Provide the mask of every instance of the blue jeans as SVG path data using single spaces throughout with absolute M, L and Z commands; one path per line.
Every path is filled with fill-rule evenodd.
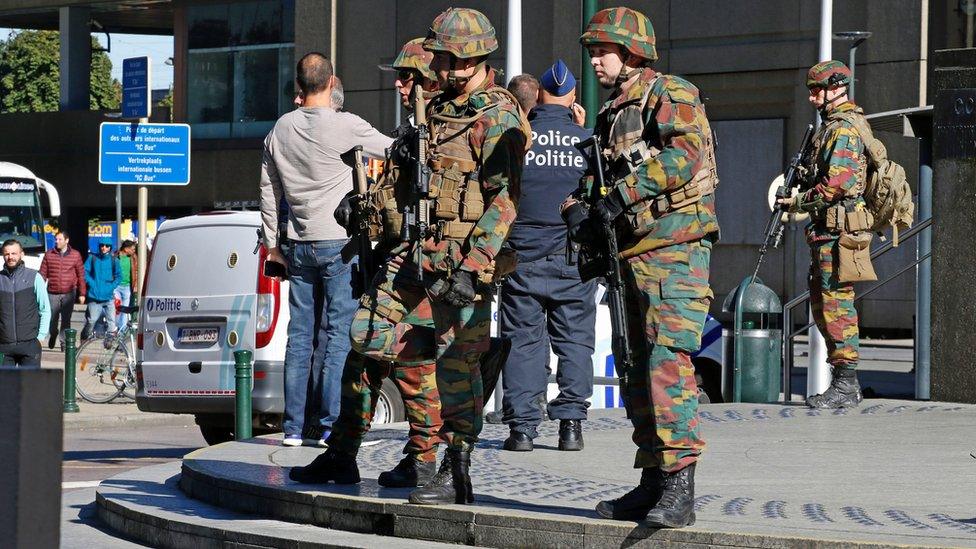
M 285 409 L 283 428 L 285 435 L 309 435 L 314 423 L 322 431 L 321 438 L 326 438 L 339 414 L 341 391 L 341 378 L 346 357 L 350 349 L 349 331 L 353 316 L 358 306 L 351 275 L 356 256 L 342 252 L 348 240 L 331 240 L 325 241 L 293 242 L 289 254 L 289 299 L 290 315 L 285 361 L 284 383 Z
M 90 338 L 94 327 L 103 316 L 108 324 L 110 333 L 115 331 L 111 329 L 113 324 L 115 309 L 113 300 L 98 302 L 87 302 L 87 309 L 86 320 L 81 335 L 81 339 L 85 340 Z
M 115 288 L 114 293 L 114 298 L 119 299 L 122 306 L 130 306 L 131 298 L 132 294 L 130 285 L 120 285 Z M 128 323 L 129 315 L 121 312 L 116 317 L 116 327 L 120 330 Z

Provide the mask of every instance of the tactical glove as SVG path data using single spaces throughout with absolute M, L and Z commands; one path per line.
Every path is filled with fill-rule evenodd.
M 353 234 L 356 230 L 358 222 L 356 214 L 358 210 L 361 196 L 351 191 L 341 200 L 334 213 L 334 218 L 339 225 L 346 229 L 347 234 Z
M 391 146 L 390 157 L 393 163 L 397 166 L 404 167 L 413 164 L 417 156 L 415 149 L 417 129 L 412 126 L 408 125 L 401 125 L 396 131 L 396 136 L 395 140 Z
M 475 275 L 469 271 L 457 270 L 449 277 L 447 290 L 439 298 L 444 302 L 459 308 L 468 306 L 473 302 L 476 296 L 475 285 Z
M 564 208 L 561 213 L 563 219 L 567 226 L 567 234 L 570 241 L 580 243 L 591 242 L 594 238 L 593 224 L 589 218 L 589 210 L 584 203 L 577 201 L 573 201 Z
M 602 225 L 610 225 L 623 211 L 625 206 L 621 195 L 616 188 L 612 188 L 608 194 L 597 202 L 591 210 L 591 216 Z

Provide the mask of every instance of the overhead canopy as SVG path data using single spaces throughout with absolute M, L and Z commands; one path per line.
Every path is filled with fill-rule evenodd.
M 59 18 L 58 7 L 87 7 L 91 9 L 91 17 L 101 25 L 102 29 L 93 26 L 92 32 L 97 33 L 102 30 L 112 33 L 131 34 L 150 34 L 173 35 L 173 3 L 169 0 L 117 0 L 113 1 L 53 0 L 3 0 L 0 4 L 0 27 L 41 30 L 59 30 Z

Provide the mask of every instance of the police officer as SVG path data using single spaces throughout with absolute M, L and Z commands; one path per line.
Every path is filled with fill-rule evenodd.
M 428 205 L 419 218 L 429 218 L 430 226 L 414 225 L 404 233 L 416 235 L 396 245 L 363 298 L 350 332 L 354 351 L 374 361 L 347 360 L 343 385 L 367 385 L 361 390 L 349 393 L 351 398 L 365 398 L 374 403 L 382 378 L 369 370 L 381 360 L 414 365 L 434 356 L 443 423 L 441 435 L 449 447 L 435 477 L 409 495 L 412 504 L 472 503 L 473 495 L 469 473 L 471 451 L 482 426 L 483 391 L 478 361 L 489 345 L 490 305 L 478 277 L 489 272 L 516 216 L 521 171 L 529 130 L 519 107 L 508 92 L 494 85 L 494 72 L 486 63 L 486 56 L 497 48 L 494 30 L 485 16 L 476 10 L 450 8 L 435 18 L 423 46 L 435 55 L 431 65 L 443 90 L 428 108 L 430 192 L 423 202 L 406 204 L 414 181 L 410 175 L 402 175 L 397 181 L 398 210 Z M 342 443 L 333 435 L 329 449 L 305 468 L 293 469 L 291 478 L 307 482 L 356 483 L 361 479 L 355 462 L 360 440 Z
M 847 96 L 852 73 L 841 61 L 831 60 L 814 65 L 808 72 L 806 84 L 809 89 L 809 101 L 819 112 L 822 124 L 805 155 L 807 172 L 799 196 L 780 200 L 796 212 L 809 212 L 812 219 L 806 231 L 811 253 L 809 284 L 812 311 L 816 324 L 828 346 L 828 361 L 832 367 L 832 382 L 824 393 L 809 397 L 806 402 L 812 408 L 845 408 L 858 406 L 863 398 L 856 375 L 859 341 L 857 311 L 854 306 L 854 284 L 839 282 L 839 242 L 842 232 L 857 230 L 850 221 L 866 208 L 863 193 L 867 164 L 863 139 L 858 133 L 854 123 L 855 117 L 863 117 L 863 111 Z M 832 208 L 836 215 L 827 215 Z
M 562 450 L 583 450 L 582 429 L 593 388 L 592 361 L 596 307 L 594 299 L 596 281 L 581 282 L 571 249 L 567 250 L 566 228 L 559 214 L 558 203 L 576 188 L 585 168 L 585 159 L 573 145 L 587 138 L 589 132 L 574 122 L 575 77 L 562 60 L 557 60 L 540 78 L 539 104 L 531 110 L 528 117 L 532 128 L 533 144 L 525 159 L 519 212 L 507 244 L 519 254 L 516 270 L 503 281 L 499 311 L 502 337 L 512 340 L 512 350 L 505 365 L 503 379 L 503 417 L 511 432 L 503 447 L 511 451 L 531 451 L 542 416 L 538 401 L 545 400 L 548 382 L 550 345 L 559 359 L 556 374 L 560 394 L 548 405 L 548 417 L 560 420 L 558 448 Z
M 592 242 L 600 235 L 585 234 L 608 224 L 615 226 L 620 250 L 619 260 L 626 288 L 626 322 L 634 357 L 623 396 L 634 428 L 633 439 L 638 448 L 634 466 L 642 470 L 640 485 L 620 498 L 598 503 L 597 512 L 608 519 L 645 520 L 651 527 L 682 527 L 694 523 L 694 471 L 704 445 L 699 428 L 698 389 L 690 353 L 699 348 L 703 324 L 713 295 L 708 282 L 710 253 L 719 231 L 715 213 L 714 188 L 717 183 L 711 130 L 697 88 L 679 77 L 657 73 L 650 66 L 657 58 L 653 28 L 647 16 L 628 8 L 609 8 L 594 14 L 580 40 L 589 52 L 591 63 L 602 86 L 614 89 L 598 115 L 595 132 L 603 140 L 609 188 L 603 198 L 591 199 L 590 217 L 567 216 L 572 238 Z M 592 176 L 583 179 L 583 196 L 591 197 Z M 582 210 L 569 199 L 564 215 Z

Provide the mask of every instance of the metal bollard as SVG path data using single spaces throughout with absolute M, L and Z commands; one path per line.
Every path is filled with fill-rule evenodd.
M 76 339 L 77 331 L 71 328 L 65 329 L 65 351 L 64 374 L 63 378 L 64 382 L 63 409 L 63 413 L 77 413 L 80 411 L 76 400 L 76 370 L 75 366 L 76 356 Z
M 244 440 L 252 437 L 252 400 L 251 396 L 252 386 L 252 352 L 248 350 L 234 351 L 236 388 L 235 397 L 235 440 Z

